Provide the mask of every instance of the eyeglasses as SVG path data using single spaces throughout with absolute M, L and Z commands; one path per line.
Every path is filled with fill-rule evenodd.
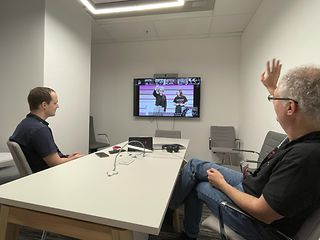
M 299 103 L 295 100 L 291 98 L 281 97 L 274 97 L 273 95 L 269 95 L 268 97 L 268 101 L 277 100 L 288 100 L 286 101 L 290 100 L 298 104 Z

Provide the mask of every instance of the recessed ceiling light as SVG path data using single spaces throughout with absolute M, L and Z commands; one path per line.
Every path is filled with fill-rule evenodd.
M 157 3 L 128 6 L 121 7 L 101 8 L 97 8 L 92 4 L 90 0 L 80 0 L 80 1 L 91 13 L 96 15 L 99 14 L 104 14 L 117 13 L 128 12 L 137 11 L 148 10 L 166 8 L 183 6 L 185 1 L 186 0 L 178 0 L 166 2 Z

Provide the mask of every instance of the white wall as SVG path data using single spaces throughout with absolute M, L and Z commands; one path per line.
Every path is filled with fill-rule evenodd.
M 41 85 L 43 81 L 43 69 L 44 29 L 44 9 L 45 5 L 44 1 L 40 0 L 21 1 L 21 0 L 1 1 L 0 14 L 0 110 L 1 114 L 0 135 L 0 151 L 7 151 L 6 142 L 14 130 L 17 124 L 28 112 L 27 95 L 30 89 L 37 85 Z
M 319 12 L 320 6 L 320 0 L 310 0 L 306 1 L 302 0 L 264 0 L 242 37 L 241 56 L 241 95 L 243 111 L 240 115 L 240 135 L 244 142 L 246 147 L 253 148 L 259 151 L 264 137 L 268 130 L 273 130 L 282 131 L 281 127 L 276 121 L 272 103 L 267 102 L 267 92 L 262 85 L 259 80 L 260 73 L 264 70 L 265 62 L 273 57 L 280 58 L 283 64 L 282 74 L 289 69 L 298 65 L 311 63 L 319 65 L 320 61 L 320 36 L 319 32 L 320 18 Z
M 127 140 L 129 136 L 139 136 L 144 135 L 153 136 L 158 124 L 159 129 L 174 129 L 182 131 L 182 137 L 191 139 L 187 158 L 194 157 L 211 160 L 212 158 L 208 149 L 209 125 L 234 125 L 237 129 L 239 120 L 239 80 L 240 38 L 228 38 L 180 40 L 144 42 L 94 45 L 92 51 L 91 103 L 90 108 L 91 113 L 94 117 L 96 132 L 108 132 L 113 144 Z M 141 119 L 133 117 L 133 77 L 150 77 L 155 73 L 177 73 L 181 76 L 198 76 L 202 77 L 201 100 L 201 118 L 196 120 L 167 120 Z
M 69 1 L 59 0 L 30 0 L 26 1 L 14 0 L 1 2 L 0 13 L 0 102 L 1 119 L 0 130 L 0 151 L 7 151 L 6 141 L 13 132 L 16 126 L 25 116 L 29 111 L 27 101 L 27 96 L 31 88 L 38 86 L 48 86 L 53 88 L 57 91 L 61 108 L 58 111 L 56 117 L 50 118 L 48 120 L 55 136 L 57 144 L 63 152 L 68 153 L 75 151 L 88 152 L 88 139 L 90 88 L 91 34 L 91 19 L 76 0 Z
M 89 115 L 90 93 L 91 31 L 91 19 L 76 1 L 54 0 L 46 0 L 45 28 L 44 75 L 44 85 L 49 86 L 57 91 L 60 109 L 59 107 L 55 117 L 47 119 L 53 131 L 55 139 L 57 144 L 63 152 L 68 153 L 79 151 L 86 154 L 88 150 L 88 137 Z

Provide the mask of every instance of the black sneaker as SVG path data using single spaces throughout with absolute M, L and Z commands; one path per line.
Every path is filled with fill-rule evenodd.
M 192 238 L 188 236 L 187 235 L 185 232 L 181 232 L 180 237 L 179 235 L 178 240 L 197 240 L 197 238 Z

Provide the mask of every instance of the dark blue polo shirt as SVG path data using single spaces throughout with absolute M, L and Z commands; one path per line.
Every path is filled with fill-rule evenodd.
M 24 153 L 32 171 L 37 172 L 49 168 L 48 164 L 42 159 L 49 155 L 54 153 L 58 153 L 61 157 L 65 157 L 59 150 L 55 143 L 51 130 L 48 125 L 50 124 L 34 114 L 30 113 L 21 121 L 10 138 L 10 140 L 18 143 Z

